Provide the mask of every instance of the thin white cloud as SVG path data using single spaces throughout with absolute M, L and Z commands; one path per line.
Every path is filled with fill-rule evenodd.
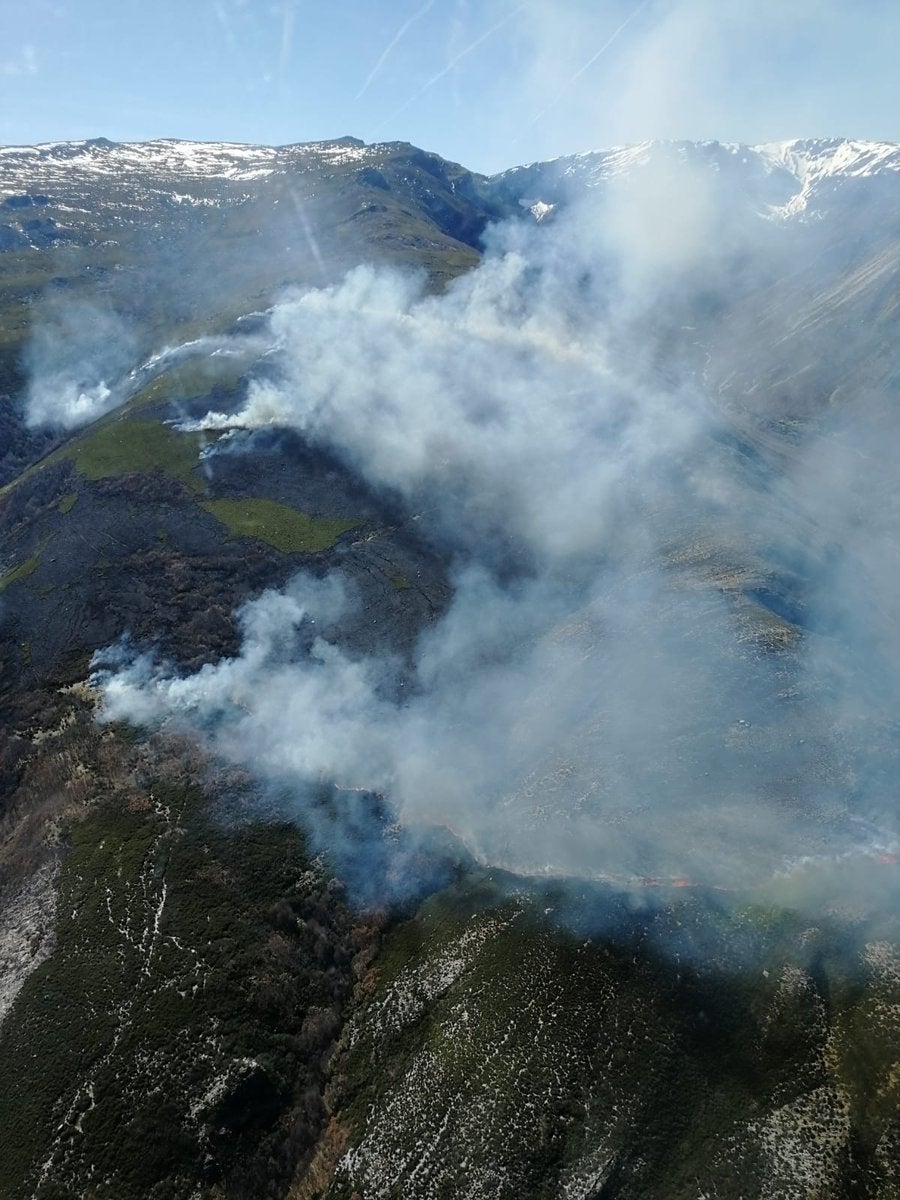
M 467 57 L 524 11 L 526 4 L 522 4 L 503 17 L 452 57 L 445 67 L 434 75 L 405 101 L 395 112 L 378 126 L 376 132 L 392 122 L 460 64 Z
M 393 51 L 411 27 L 433 7 L 434 0 L 427 0 L 408 18 L 402 23 L 381 53 L 355 98 L 358 101 L 365 94 L 384 66 Z
M 595 53 L 576 71 L 563 83 L 553 98 L 532 119 L 526 128 L 530 128 L 541 120 L 550 112 L 571 89 L 574 85 L 616 42 L 634 20 L 649 4 L 651 0 L 642 0 L 616 28 Z
M 297 0 L 283 0 L 282 15 L 282 25 L 279 56 L 279 80 L 284 83 L 289 69 L 293 50 L 294 32 L 296 20 Z

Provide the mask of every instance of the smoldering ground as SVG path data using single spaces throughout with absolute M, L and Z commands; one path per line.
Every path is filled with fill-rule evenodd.
M 29 428 L 44 426 L 68 432 L 89 424 L 123 404 L 160 374 L 198 363 L 214 366 L 217 359 L 232 359 L 249 366 L 270 348 L 270 342 L 250 330 L 228 335 L 203 337 L 178 344 L 168 345 L 141 359 L 134 325 L 112 309 L 85 302 L 65 304 L 45 304 L 41 319 L 36 321 L 24 356 L 30 382 L 24 401 L 24 415 Z M 214 380 L 214 372 L 209 370 L 209 379 Z
M 207 429 L 290 427 L 408 506 L 453 563 L 455 594 L 447 612 L 421 634 L 412 665 L 342 649 L 341 622 L 354 600 L 338 574 L 323 581 L 306 574 L 244 606 L 242 654 L 189 676 L 126 645 L 97 662 L 106 718 L 183 724 L 203 731 L 217 752 L 294 791 L 304 819 L 316 822 L 310 791 L 321 784 L 380 796 L 405 830 L 448 829 L 480 861 L 524 874 L 636 883 L 644 878 L 725 888 L 778 889 L 799 870 L 803 892 L 821 901 L 836 868 L 845 889 L 875 855 L 890 859 L 900 845 L 893 803 L 898 741 L 885 702 L 897 680 L 895 511 L 887 446 L 897 419 L 877 396 L 867 398 L 881 426 L 862 451 L 856 427 L 867 428 L 866 406 L 848 404 L 841 429 L 817 422 L 784 455 L 742 445 L 715 385 L 729 373 L 728 349 L 713 337 L 719 315 L 777 281 L 779 239 L 766 219 L 741 209 L 733 220 L 716 181 L 669 163 L 663 191 L 656 172 L 568 209 L 552 224 L 495 229 L 481 266 L 440 295 L 428 295 L 418 279 L 360 267 L 339 285 L 286 299 L 270 317 L 280 375 L 253 383 L 237 415 L 211 413 L 197 424 Z

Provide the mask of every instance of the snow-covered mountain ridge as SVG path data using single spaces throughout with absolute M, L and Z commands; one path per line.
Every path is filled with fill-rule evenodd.
M 673 141 L 643 143 L 579 153 L 544 162 L 515 167 L 490 179 L 491 187 L 509 193 L 519 192 L 523 201 L 553 203 L 582 187 L 596 188 L 646 170 L 681 168 L 710 172 L 734 184 L 766 214 L 781 217 L 818 216 L 835 196 L 849 187 L 856 191 L 862 181 L 888 187 L 900 210 L 900 143 L 831 139 L 799 139 L 753 146 L 738 143 Z
M 595 150 L 512 168 L 500 176 L 509 176 L 519 171 L 562 164 L 566 174 L 577 175 L 588 171 L 597 180 L 628 172 L 651 161 L 654 155 L 665 153 L 708 160 L 715 170 L 729 159 L 745 165 L 758 161 L 773 170 L 779 168 L 787 169 L 798 181 L 839 175 L 852 176 L 873 175 L 882 171 L 900 171 L 900 143 L 864 141 L 841 138 L 828 139 L 798 139 L 755 145 L 714 141 L 648 141 L 631 145 Z
M 161 174 L 185 178 L 251 180 L 263 178 L 280 170 L 299 170 L 319 162 L 326 162 L 336 166 L 364 160 L 378 152 L 378 146 L 369 147 L 352 138 L 279 147 L 234 143 L 201 142 L 172 139 L 119 143 L 98 139 L 44 143 L 33 146 L 9 146 L 0 148 L 0 187 L 11 187 L 19 178 L 27 178 L 29 185 L 49 186 L 79 175 L 120 177 L 129 172 L 157 171 Z
M 596 150 L 515 167 L 488 177 L 477 177 L 485 193 L 553 203 L 563 190 L 576 186 L 597 187 L 608 181 L 660 164 L 679 163 L 735 177 L 773 210 L 787 217 L 813 211 L 822 196 L 851 181 L 881 179 L 892 187 L 900 187 L 900 143 L 835 139 L 798 139 L 755 146 L 720 142 L 652 142 Z M 0 148 L 0 191 L 11 193 L 98 183 L 105 179 L 122 186 L 130 176 L 150 174 L 167 185 L 212 180 L 245 182 L 321 169 L 363 168 L 398 150 L 398 143 L 368 144 L 349 137 L 333 140 L 276 147 L 235 143 L 213 143 L 164 139 L 142 142 L 115 143 L 103 138 Z

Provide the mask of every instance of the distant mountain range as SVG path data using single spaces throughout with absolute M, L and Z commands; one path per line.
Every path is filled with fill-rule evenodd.
M 478 175 L 404 143 L 372 144 L 349 137 L 332 141 L 294 144 L 280 147 L 161 139 L 147 142 L 115 143 L 104 138 L 0 149 L 0 172 L 7 213 L 46 206 L 53 189 L 65 189 L 71 198 L 101 181 L 123 187 L 129 182 L 137 197 L 143 185 L 146 202 L 169 200 L 175 204 L 199 205 L 237 201 L 226 185 L 254 183 L 280 176 L 326 176 L 353 170 L 361 183 L 377 187 L 385 183 L 365 171 L 404 161 L 408 172 L 423 167 L 437 180 L 444 176 L 463 195 L 475 189 L 484 199 L 500 193 L 522 202 L 532 190 L 537 200 L 555 201 L 567 186 L 592 187 L 671 158 L 733 178 L 773 216 L 821 215 L 843 190 L 880 177 L 884 187 L 895 186 L 900 167 L 900 144 L 846 139 L 797 139 L 755 146 L 715 142 L 649 142 L 582 153 L 510 168 L 494 176 Z M 210 180 L 220 180 L 226 187 L 215 197 L 191 193 L 191 187 Z M 24 194 L 38 192 L 28 202 Z

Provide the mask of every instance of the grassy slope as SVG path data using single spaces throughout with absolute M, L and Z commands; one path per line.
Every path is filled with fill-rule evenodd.
M 141 422 L 141 415 L 145 410 L 167 405 L 174 406 L 199 396 L 207 396 L 215 391 L 219 398 L 234 396 L 248 365 L 246 359 L 192 359 L 166 369 L 142 387 L 122 405 L 73 435 L 70 440 L 31 465 L 0 489 L 0 499 L 50 466 L 73 459 L 88 478 L 101 478 L 131 470 L 149 470 L 160 469 L 187 479 L 187 473 L 196 463 L 196 450 L 200 443 L 198 438 L 176 440 L 175 431 L 156 422 Z M 179 448 L 190 444 L 192 439 L 194 446 L 194 462 L 188 467 L 184 462 L 184 451 Z M 117 428 L 126 417 L 138 428 Z M 173 470 L 168 461 L 174 455 L 183 461 Z M 146 446 L 141 446 L 141 429 L 152 442 Z M 160 429 L 149 430 L 151 423 Z
M 188 495 L 207 493 L 207 484 L 198 469 L 198 455 L 205 438 L 200 434 L 179 432 L 163 422 L 140 419 L 142 409 L 157 401 L 161 390 L 153 386 L 153 401 L 144 398 L 141 402 L 102 419 L 65 446 L 21 475 L 18 485 L 45 468 L 70 460 L 86 485 L 130 475 L 162 474 L 186 486 Z M 359 520 L 311 515 L 289 505 L 260 497 L 208 499 L 200 506 L 224 526 L 232 538 L 257 538 L 283 553 L 320 553 L 331 548 L 342 534 L 360 526 Z M 39 566 L 42 546 L 20 562 L 11 564 L 0 576 L 0 592 L 31 577 Z M 64 493 L 55 505 L 59 514 L 65 518 L 78 502 L 78 491 Z
M 239 500 L 223 499 L 204 502 L 201 506 L 223 523 L 233 537 L 257 537 L 285 553 L 315 553 L 330 549 L 340 535 L 358 527 L 359 522 L 323 517 L 313 517 L 286 505 L 263 499 L 248 498 Z
M 40 557 L 36 554 L 29 557 L 21 563 L 7 570 L 0 578 L 0 594 L 13 584 L 28 578 L 38 569 Z
M 130 473 L 158 471 L 182 480 L 193 488 L 202 488 L 203 484 L 194 473 L 201 440 L 199 435 L 178 433 L 162 423 L 127 419 L 107 425 L 86 439 L 79 439 L 66 454 L 72 457 L 79 474 L 92 481 Z

